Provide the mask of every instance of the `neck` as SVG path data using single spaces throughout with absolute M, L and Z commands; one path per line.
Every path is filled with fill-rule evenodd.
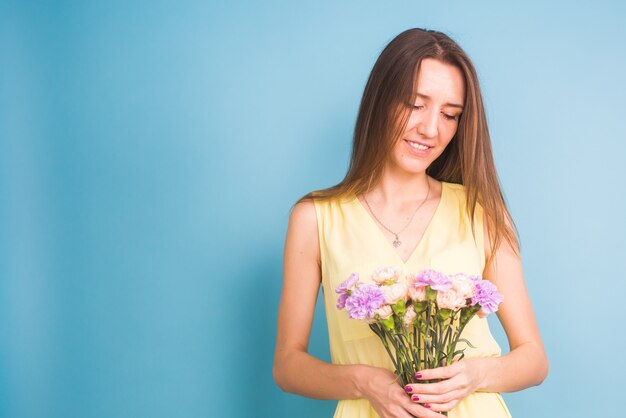
M 421 200 L 425 198 L 430 189 L 430 195 L 432 195 L 433 189 L 433 185 L 425 171 L 417 174 L 412 174 L 408 175 L 403 173 L 394 172 L 390 170 L 386 170 L 382 175 L 380 181 L 372 190 L 373 194 L 378 196 L 381 201 L 386 205 L 400 206 L 413 203 L 417 200 Z

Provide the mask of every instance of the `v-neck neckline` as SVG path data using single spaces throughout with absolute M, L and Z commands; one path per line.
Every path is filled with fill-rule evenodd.
M 422 235 L 419 241 L 410 253 L 405 262 L 401 257 L 389 241 L 375 219 L 371 215 L 361 202 L 357 195 L 354 197 L 356 204 L 360 209 L 365 217 L 369 220 L 370 225 L 375 229 L 385 242 L 387 248 L 403 266 L 408 265 L 412 260 L 417 252 L 421 248 L 431 232 L 432 226 L 442 210 L 443 203 L 447 192 L 447 182 L 441 180 L 441 195 L 437 206 Z

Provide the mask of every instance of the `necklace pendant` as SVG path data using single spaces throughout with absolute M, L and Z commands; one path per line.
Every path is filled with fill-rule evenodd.
M 393 246 L 396 248 L 400 246 L 402 243 L 398 238 L 397 236 L 396 238 L 393 242 Z

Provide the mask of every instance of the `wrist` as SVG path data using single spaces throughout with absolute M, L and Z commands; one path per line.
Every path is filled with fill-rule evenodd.
M 477 358 L 476 360 L 478 363 L 478 384 L 475 391 L 490 391 L 493 386 L 493 377 L 498 375 L 498 371 L 501 366 L 501 357 L 487 357 L 485 358 Z
M 369 376 L 371 366 L 361 364 L 353 365 L 353 370 L 351 374 L 351 381 L 357 398 L 366 398 L 368 381 L 370 381 Z

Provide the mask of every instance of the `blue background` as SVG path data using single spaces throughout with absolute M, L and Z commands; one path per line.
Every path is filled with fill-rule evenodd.
M 290 207 L 303 193 L 340 182 L 347 168 L 353 126 L 365 81 L 378 54 L 395 35 L 410 27 L 434 28 L 452 35 L 474 60 L 482 85 L 500 180 L 521 235 L 524 269 L 551 364 L 551 374 L 540 387 L 504 395 L 514 417 L 600 417 L 620 411 L 624 372 L 625 219 L 626 87 L 626 6 L 620 1 L 581 2 L 339 1 L 291 2 L 101 1 L 0 2 L 0 417 L 331 417 L 336 403 L 286 394 L 274 385 L 271 373 L 282 268 L 282 250 Z M 329 361 L 325 316 L 319 298 L 309 352 Z M 495 316 L 492 327 L 505 352 L 508 346 Z

